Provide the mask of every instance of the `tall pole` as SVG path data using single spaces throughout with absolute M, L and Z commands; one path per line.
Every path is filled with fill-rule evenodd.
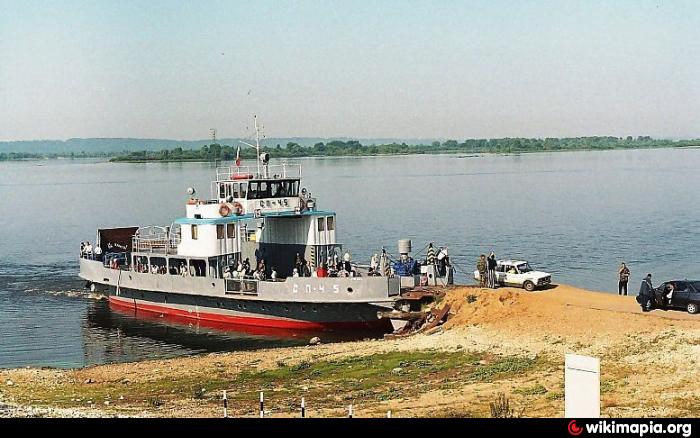
M 257 164 L 257 171 L 259 177 L 261 175 L 260 164 L 260 151 L 259 134 L 259 130 L 257 120 L 257 115 L 254 115 L 254 122 L 256 138 L 256 142 Z

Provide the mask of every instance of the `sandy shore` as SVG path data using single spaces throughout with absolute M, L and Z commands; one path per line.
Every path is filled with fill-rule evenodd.
M 697 370 L 700 357 L 700 316 L 676 311 L 641 313 L 633 297 L 622 297 L 560 285 L 545 291 L 531 293 L 507 287 L 495 291 L 456 287 L 449 289 L 444 301 L 452 305 L 452 315 L 441 332 L 392 340 L 378 340 L 205 355 L 174 359 L 98 366 L 74 370 L 24 368 L 0 371 L 0 416 L 221 416 L 221 390 L 228 390 L 230 415 L 256 416 L 258 391 L 265 390 L 268 416 L 297 416 L 300 397 L 306 398 L 308 416 L 342 416 L 351 402 L 357 416 L 384 416 L 389 409 L 395 417 L 438 416 L 489 416 L 489 403 L 502 392 L 524 416 L 563 416 L 563 376 L 564 354 L 570 352 L 601 357 L 603 416 L 700 416 L 700 381 Z

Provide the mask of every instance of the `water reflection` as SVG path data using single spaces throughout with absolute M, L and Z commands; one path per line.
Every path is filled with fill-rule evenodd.
M 138 313 L 115 306 L 110 306 L 107 299 L 90 302 L 88 307 L 87 316 L 83 324 L 82 331 L 84 358 L 85 365 L 116 362 L 123 362 L 172 357 L 207 352 L 220 352 L 249 350 L 300 345 L 305 345 L 312 337 L 317 336 L 324 342 L 338 342 L 381 337 L 383 333 L 375 331 L 360 331 L 344 332 L 293 330 L 235 325 L 204 321 L 197 321 L 187 318 Z

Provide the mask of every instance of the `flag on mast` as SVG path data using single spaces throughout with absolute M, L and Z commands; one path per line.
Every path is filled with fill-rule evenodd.
M 240 155 L 240 144 L 237 149 L 236 161 L 236 166 L 240 166 L 241 162 Z

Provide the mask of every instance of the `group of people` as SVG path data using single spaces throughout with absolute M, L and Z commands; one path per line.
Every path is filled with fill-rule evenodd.
M 248 258 L 242 261 L 239 260 L 235 267 L 232 265 L 226 265 L 223 269 L 223 278 L 230 279 L 230 278 L 237 279 L 251 278 L 257 280 L 268 280 L 268 272 L 266 263 L 264 259 L 259 260 L 255 269 L 252 269 L 250 259 Z M 277 279 L 277 272 L 274 266 L 272 267 L 269 274 L 269 278 L 273 280 Z
M 89 241 L 82 241 L 80 244 L 80 257 L 88 259 L 101 260 L 102 250 L 100 246 L 98 245 L 94 247 Z
M 477 270 L 479 273 L 479 278 L 480 286 L 495 289 L 498 284 L 496 276 L 497 260 L 494 252 L 492 251 L 487 258 L 486 254 L 481 254 L 477 262 Z

